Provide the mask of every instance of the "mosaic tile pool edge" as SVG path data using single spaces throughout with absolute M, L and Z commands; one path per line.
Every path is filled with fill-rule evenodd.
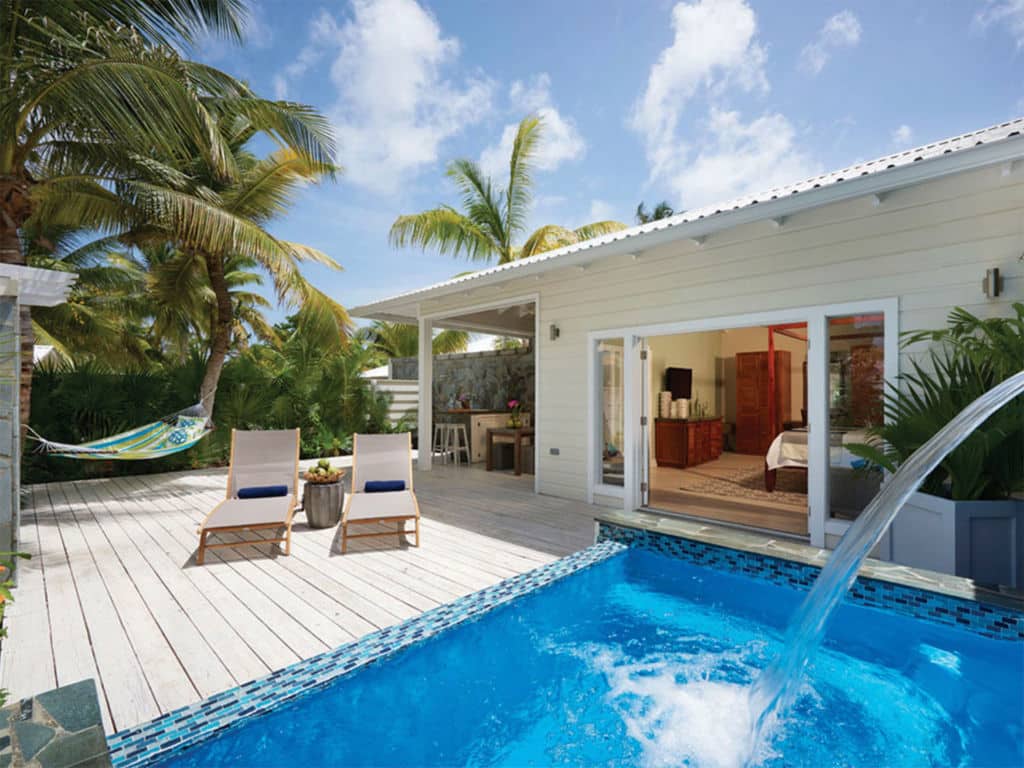
M 858 577 L 847 598 L 855 604 L 882 609 L 924 620 L 968 630 L 989 638 L 1024 642 L 1024 614 L 1011 609 L 931 592 L 877 579 Z M 747 552 L 668 534 L 599 521 L 598 542 L 612 541 L 634 547 L 644 547 L 672 557 L 714 569 L 742 575 L 808 591 L 821 570 L 816 566 L 766 555 Z
M 324 686 L 341 676 L 423 641 L 437 634 L 611 557 L 626 549 L 626 544 L 605 540 L 573 554 L 425 612 L 404 622 L 371 633 L 356 641 L 281 669 L 267 675 L 109 736 L 107 740 L 111 759 L 115 768 L 141 768 L 209 738 L 243 719 L 265 713 L 287 701 Z

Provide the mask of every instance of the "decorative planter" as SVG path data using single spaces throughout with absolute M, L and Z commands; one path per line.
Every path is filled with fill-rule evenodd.
M 890 531 L 891 560 L 898 563 L 966 577 L 984 584 L 996 584 L 1018 588 L 1024 587 L 1024 500 L 976 501 L 955 501 L 919 492 L 913 495 L 896 516 Z
M 306 514 L 308 523 L 312 528 L 326 528 L 336 526 L 340 520 L 344 499 L 344 488 L 341 480 L 331 483 L 319 483 L 307 482 L 304 489 L 303 500 L 303 508 Z

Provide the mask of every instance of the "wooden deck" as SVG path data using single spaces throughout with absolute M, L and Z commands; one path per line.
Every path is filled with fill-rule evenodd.
M 194 565 L 198 522 L 223 495 L 224 472 L 178 473 L 30 486 L 23 513 L 20 546 L 33 556 L 21 566 L 20 581 L 6 618 L 9 634 L 0 653 L 0 683 L 14 699 L 86 678 L 97 679 L 107 732 L 123 729 L 331 648 L 587 546 L 593 541 L 593 506 L 532 494 L 532 478 L 441 466 L 415 477 L 422 513 L 422 547 L 417 549 L 381 538 L 351 541 L 349 554 L 340 556 L 337 529 L 314 530 L 297 515 L 290 558 L 265 545 L 209 551 L 206 566 Z

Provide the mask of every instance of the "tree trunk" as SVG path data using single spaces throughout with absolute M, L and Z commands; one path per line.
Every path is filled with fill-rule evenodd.
M 34 343 L 35 339 L 32 325 L 30 308 L 24 307 L 20 310 L 20 326 L 21 370 L 19 400 L 22 435 L 29 422 L 34 361 Z M 9 264 L 24 265 L 25 261 L 16 225 L 6 211 L 0 211 L 0 263 Z
M 225 277 L 223 260 L 216 256 L 204 254 L 209 279 L 216 301 L 213 326 L 211 336 L 211 348 L 200 390 L 200 399 L 208 414 L 212 417 L 217 387 L 230 345 L 233 325 L 233 306 L 228 286 Z

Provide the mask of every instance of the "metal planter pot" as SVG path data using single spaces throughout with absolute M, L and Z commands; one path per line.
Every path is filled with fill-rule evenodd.
M 306 514 L 308 523 L 312 528 L 328 528 L 337 525 L 340 520 L 344 499 L 344 487 L 340 480 L 333 483 L 325 483 L 319 484 L 306 482 L 303 497 L 303 508 Z

